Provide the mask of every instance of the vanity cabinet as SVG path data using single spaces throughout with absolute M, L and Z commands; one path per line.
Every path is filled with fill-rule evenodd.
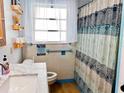
M 0 0 L 0 46 L 5 46 L 6 44 L 5 30 L 5 25 L 4 12 L 3 0 Z

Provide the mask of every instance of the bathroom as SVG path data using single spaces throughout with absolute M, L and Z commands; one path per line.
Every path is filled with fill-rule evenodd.
M 123 7 L 124 0 L 0 0 L 0 93 L 124 93 L 124 77 L 123 73 L 124 69 L 124 61 L 123 57 L 124 45 L 124 6 Z

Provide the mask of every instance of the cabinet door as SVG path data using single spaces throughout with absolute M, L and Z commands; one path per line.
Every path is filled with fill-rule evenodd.
M 0 0 L 0 46 L 5 46 L 6 44 L 5 31 L 5 24 L 4 15 L 4 11 L 3 0 Z

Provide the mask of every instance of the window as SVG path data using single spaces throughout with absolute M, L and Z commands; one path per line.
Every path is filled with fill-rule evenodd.
M 38 6 L 40 7 L 35 7 L 35 11 L 34 26 L 34 34 L 35 34 L 34 38 L 36 42 L 42 41 L 45 42 L 50 41 L 50 42 L 54 41 L 52 42 L 56 41 L 54 42 L 58 41 L 62 41 L 62 42 L 66 41 L 66 36 L 67 28 L 66 23 L 67 19 L 66 21 L 67 17 L 67 12 L 66 8 L 60 8 L 46 7 L 42 7 Z

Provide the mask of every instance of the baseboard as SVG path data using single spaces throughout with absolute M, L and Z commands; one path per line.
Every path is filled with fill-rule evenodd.
M 73 79 L 60 79 L 62 80 L 58 80 L 55 82 L 60 83 L 71 83 L 76 81 Z

